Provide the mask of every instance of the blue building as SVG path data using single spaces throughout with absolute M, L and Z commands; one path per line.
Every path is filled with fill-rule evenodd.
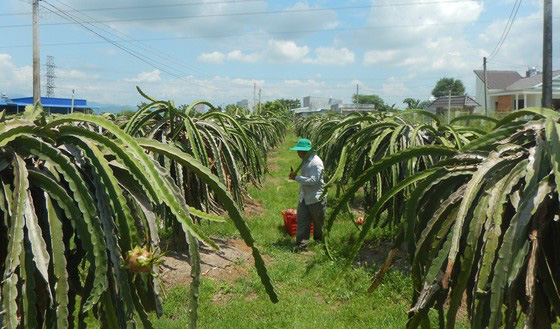
M 66 114 L 71 113 L 72 105 L 72 99 L 62 98 L 55 98 L 41 97 L 41 104 L 45 112 L 53 114 Z M 0 101 L 0 111 L 5 110 L 7 114 L 17 114 L 25 111 L 25 107 L 29 105 L 33 105 L 33 97 L 15 98 L 11 99 L 3 95 Z M 74 99 L 74 112 L 93 113 L 94 108 L 88 105 L 86 99 Z

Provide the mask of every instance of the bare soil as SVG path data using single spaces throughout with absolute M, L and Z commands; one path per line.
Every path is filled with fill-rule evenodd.
M 374 246 L 364 244 L 355 260 L 355 265 L 359 266 L 370 267 L 380 267 L 385 261 L 389 253 L 393 246 L 391 242 L 385 241 L 378 244 L 380 245 Z M 400 270 L 409 271 L 409 263 L 407 259 L 407 253 L 403 250 L 399 250 L 393 259 L 393 263 L 391 268 Z
M 246 197 L 244 197 L 244 206 L 243 215 L 247 217 L 258 217 L 263 215 L 265 211 L 265 210 L 261 203 L 257 200 Z
M 232 284 L 238 278 L 244 276 L 248 273 L 247 262 L 252 265 L 251 249 L 245 245 L 243 241 L 239 239 L 224 240 L 220 239 L 213 239 L 219 246 L 221 250 L 215 251 L 210 249 L 202 245 L 200 250 L 201 258 L 201 270 L 202 276 L 218 280 L 222 280 Z M 167 287 L 172 287 L 178 285 L 188 285 L 192 280 L 190 273 L 191 271 L 190 258 L 187 251 L 172 251 L 163 257 L 164 261 L 160 268 L 160 275 L 164 285 Z
M 278 165 L 269 163 L 267 166 L 268 170 L 271 171 L 276 171 L 280 169 L 280 167 Z

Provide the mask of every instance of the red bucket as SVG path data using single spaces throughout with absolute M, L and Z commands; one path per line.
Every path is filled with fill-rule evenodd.
M 287 231 L 290 235 L 291 236 L 295 237 L 296 236 L 297 222 L 297 214 L 287 214 L 286 210 L 281 212 L 282 213 L 284 221 L 284 225 Z M 311 223 L 310 235 L 311 234 L 313 234 L 313 223 Z

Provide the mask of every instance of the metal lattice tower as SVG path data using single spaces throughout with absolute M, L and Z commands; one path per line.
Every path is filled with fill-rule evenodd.
M 54 81 L 56 77 L 55 72 L 56 65 L 55 65 L 53 56 L 47 56 L 47 60 L 46 67 L 47 68 L 46 75 L 47 82 L 46 83 L 46 97 L 54 97 L 55 95 L 54 91 L 55 89 L 55 83 Z

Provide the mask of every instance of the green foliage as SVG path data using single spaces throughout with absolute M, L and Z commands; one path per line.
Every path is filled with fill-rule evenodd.
M 203 118 L 195 119 L 190 116 L 192 107 L 205 102 L 197 102 L 182 111 L 175 109 L 172 102 L 157 101 L 141 93 L 150 101 L 127 121 L 121 123 L 122 117 L 75 114 L 52 117 L 45 117 L 40 108 L 26 110 L 22 117 L 3 122 L 0 126 L 0 238 L 8 243 L 0 245 L 2 279 L 0 301 L 0 326 L 17 327 L 84 327 L 88 314 L 96 319 L 102 327 L 133 327 L 140 323 L 145 327 L 152 327 L 145 312 L 154 311 L 161 315 L 157 261 L 149 273 L 135 273 L 127 256 L 129 250 L 142 245 L 159 254 L 158 228 L 163 221 L 189 237 L 191 252 L 196 253 L 195 238 L 210 246 L 217 247 L 197 225 L 201 219 L 224 221 L 219 216 L 205 213 L 221 208 L 225 210 L 252 251 L 257 271 L 272 301 L 277 303 L 277 297 L 258 249 L 234 198 L 230 195 L 231 181 L 258 182 L 264 171 L 263 158 L 268 150 L 283 138 L 286 123 L 280 118 L 231 117 L 220 112 L 210 113 Z M 240 183 L 237 187 L 239 202 L 244 189 Z M 195 284 L 192 288 L 193 296 L 198 295 Z M 191 327 L 197 326 L 194 315 Z
M 418 106 L 418 109 L 426 110 L 432 102 L 428 100 L 426 100 L 421 102 L 420 102 Z
M 272 102 L 268 101 L 261 106 L 260 111 L 261 114 L 265 114 L 279 116 L 287 120 L 291 120 L 293 116 L 293 112 L 291 110 L 295 108 L 300 107 L 300 100 L 279 99 Z
M 405 98 L 403 101 L 404 104 L 407 104 L 407 109 L 417 109 L 426 110 L 431 103 L 429 100 L 421 101 L 418 99 L 409 98 Z
M 432 91 L 432 96 L 437 97 L 448 96 L 451 91 L 451 96 L 461 96 L 465 94 L 465 88 L 463 82 L 460 80 L 449 77 L 444 77 L 437 81 L 436 85 Z
M 402 328 L 407 319 L 406 311 L 410 305 L 412 289 L 412 281 L 406 270 L 395 269 L 389 272 L 380 288 L 372 294 L 366 292 L 373 269 L 364 263 L 341 274 L 342 261 L 332 261 L 325 254 L 321 245 L 311 243 L 310 251 L 303 254 L 291 253 L 294 241 L 284 230 L 280 211 L 288 207 L 296 208 L 299 185 L 287 179 L 289 167 L 299 161 L 297 154 L 289 149 L 299 139 L 289 132 L 285 141 L 275 150 L 274 159 L 275 166 L 267 177 L 262 189 L 249 186 L 249 193 L 255 202 L 262 205 L 262 212 L 249 217 L 248 223 L 260 247 L 268 255 L 267 267 L 278 291 L 280 302 L 274 305 L 269 302 L 256 274 L 253 270 L 231 282 L 231 277 L 224 280 L 203 277 L 201 286 L 199 327 L 204 328 L 345 328 Z M 163 305 L 164 315 L 159 319 L 154 319 L 154 328 L 184 328 L 188 326 L 188 308 L 185 304 L 190 290 L 178 286 L 170 289 Z M 356 229 L 351 217 L 345 216 L 343 221 L 333 230 L 333 253 L 342 257 L 346 255 Z M 391 235 L 391 231 L 379 229 L 370 231 L 368 249 L 375 254 L 380 244 Z M 209 234 L 229 238 L 239 237 L 234 226 L 213 225 L 207 227 Z M 240 267 L 250 269 L 250 262 L 243 262 Z
M 134 115 L 135 111 L 131 110 L 122 110 L 118 115 L 127 119 L 131 118 Z
M 560 295 L 555 286 L 560 278 L 554 269 L 559 266 L 556 259 L 560 251 L 554 237 L 560 228 L 554 219 L 560 216 L 558 192 L 560 141 L 558 133 L 560 116 L 555 112 L 536 109 L 531 114 L 539 114 L 533 121 L 515 120 L 515 114 L 498 123 L 497 130 L 464 147 L 466 153 L 453 157 L 453 164 L 443 167 L 439 179 L 426 178 L 434 183 L 419 188 L 412 202 L 409 219 L 416 243 L 410 251 L 414 255 L 413 276 L 417 292 L 409 326 L 415 327 L 425 318 L 427 309 L 433 307 L 443 312 L 441 300 L 450 299 L 449 308 L 446 313 L 447 327 L 452 329 L 464 294 L 468 295 L 467 306 L 471 315 L 471 325 L 475 328 L 498 328 L 505 323 L 507 327 L 514 327 L 519 319 L 518 314 L 524 313 L 526 327 L 548 328 L 560 310 Z M 441 206 L 430 209 L 419 206 L 428 199 L 441 201 Z
M 0 172 L 1 187 L 0 204 L 1 217 L 0 232 L 1 239 L 9 243 L 0 245 L 0 271 L 3 275 L 1 297 L 3 314 L 0 321 L 9 327 L 65 327 L 82 326 L 85 318 L 82 314 L 75 318 L 74 314 L 95 312 L 100 322 L 110 326 L 130 326 L 145 319 L 145 311 L 159 309 L 159 287 L 150 273 L 138 275 L 123 269 L 124 256 L 134 245 L 157 245 L 158 236 L 145 214 L 132 211 L 138 205 L 124 184 L 130 174 L 137 179 L 125 185 L 140 189 L 147 187 L 140 183 L 151 179 L 146 171 L 132 172 L 124 169 L 125 175 L 116 172 L 109 159 L 116 154 L 84 136 L 71 137 L 64 132 L 67 123 L 56 124 L 43 116 L 36 116 L 37 121 L 17 119 L 4 122 L 0 128 L 0 153 L 4 163 Z M 132 145 L 124 143 L 120 147 L 124 154 L 132 154 Z M 108 137 L 92 132 L 101 141 L 109 141 Z M 75 114 L 70 117 L 94 117 L 89 115 Z M 142 301 L 134 302 L 139 294 L 143 296 Z M 110 123 L 104 119 L 96 117 L 99 121 Z
M 390 106 L 387 104 L 385 102 L 382 98 L 376 95 L 361 95 L 353 94 L 352 97 L 352 102 L 355 104 L 359 103 L 360 104 L 371 104 L 375 105 L 375 108 L 381 111 L 387 111 L 393 108 L 395 106 Z
M 560 294 L 556 288 L 560 278 L 554 268 L 558 267 L 557 257 L 560 251 L 554 237 L 559 228 L 560 204 L 557 187 L 560 180 L 560 163 L 559 113 L 545 109 L 526 109 L 513 113 L 501 120 L 476 116 L 461 117 L 452 121 L 450 126 L 443 126 L 432 114 L 423 113 L 434 121 L 430 124 L 410 124 L 398 114 L 391 117 L 354 117 L 332 122 L 301 122 L 297 124 L 313 127 L 312 133 L 319 133 L 320 149 L 326 160 L 326 168 L 334 173 L 329 185 L 343 183 L 338 187 L 344 190 L 326 224 L 327 234 L 336 217 L 360 188 L 377 190 L 373 198 L 369 198 L 365 223 L 347 263 L 356 255 L 370 228 L 391 225 L 396 228 L 395 249 L 405 242 L 411 261 L 414 288 L 413 303 L 408 324 L 412 328 L 426 325 L 432 307 L 440 313 L 440 327 L 453 328 L 465 295 L 472 328 L 516 327 L 522 312 L 526 327 L 548 328 L 560 312 Z M 481 120 L 492 123 L 494 130 L 487 133 L 478 129 L 460 125 L 472 120 Z M 379 216 L 386 208 L 388 216 L 384 220 Z M 355 171 L 346 171 L 366 162 Z M 423 112 L 409 110 L 410 115 Z M 388 139 L 386 146 L 381 142 L 384 138 Z
M 345 208 L 347 203 L 358 189 L 364 188 L 366 204 L 372 206 L 399 183 L 416 174 L 434 166 L 441 158 L 437 153 L 418 156 L 413 153 L 407 155 L 406 151 L 418 147 L 437 146 L 444 157 L 449 155 L 448 150 L 459 150 L 467 143 L 484 133 L 471 128 L 458 125 L 462 120 L 457 120 L 454 126 L 444 126 L 433 113 L 419 110 L 410 110 L 396 113 L 353 114 L 346 117 L 338 116 L 309 118 L 297 122 L 296 127 L 304 136 L 312 139 L 325 163 L 325 174 L 329 178 L 325 189 L 335 189 L 338 200 L 335 210 L 326 223 L 327 234 L 331 228 L 339 211 Z M 372 214 L 371 223 L 366 223 L 366 228 L 375 221 L 376 225 L 384 226 L 398 225 L 404 209 L 404 201 L 416 182 L 411 182 L 409 186 L 405 186 L 393 197 L 380 204 L 380 213 Z M 383 168 L 375 169 L 390 157 L 395 157 L 396 162 Z M 378 222 L 379 216 L 384 210 L 388 210 L 388 216 L 384 221 Z M 418 123 L 418 117 L 425 117 L 429 123 Z
M 229 104 L 225 106 L 225 113 L 226 113 L 233 116 L 244 115 L 249 115 L 250 111 L 247 109 L 237 105 L 231 104 Z
M 403 103 L 407 104 L 407 109 L 420 109 L 420 105 L 421 101 L 418 99 L 409 98 L 405 98 L 403 101 Z
M 277 102 L 281 104 L 282 106 L 283 107 L 289 110 L 290 110 L 301 107 L 301 101 L 298 99 L 288 99 L 280 98 L 282 99 L 278 99 L 274 102 Z

